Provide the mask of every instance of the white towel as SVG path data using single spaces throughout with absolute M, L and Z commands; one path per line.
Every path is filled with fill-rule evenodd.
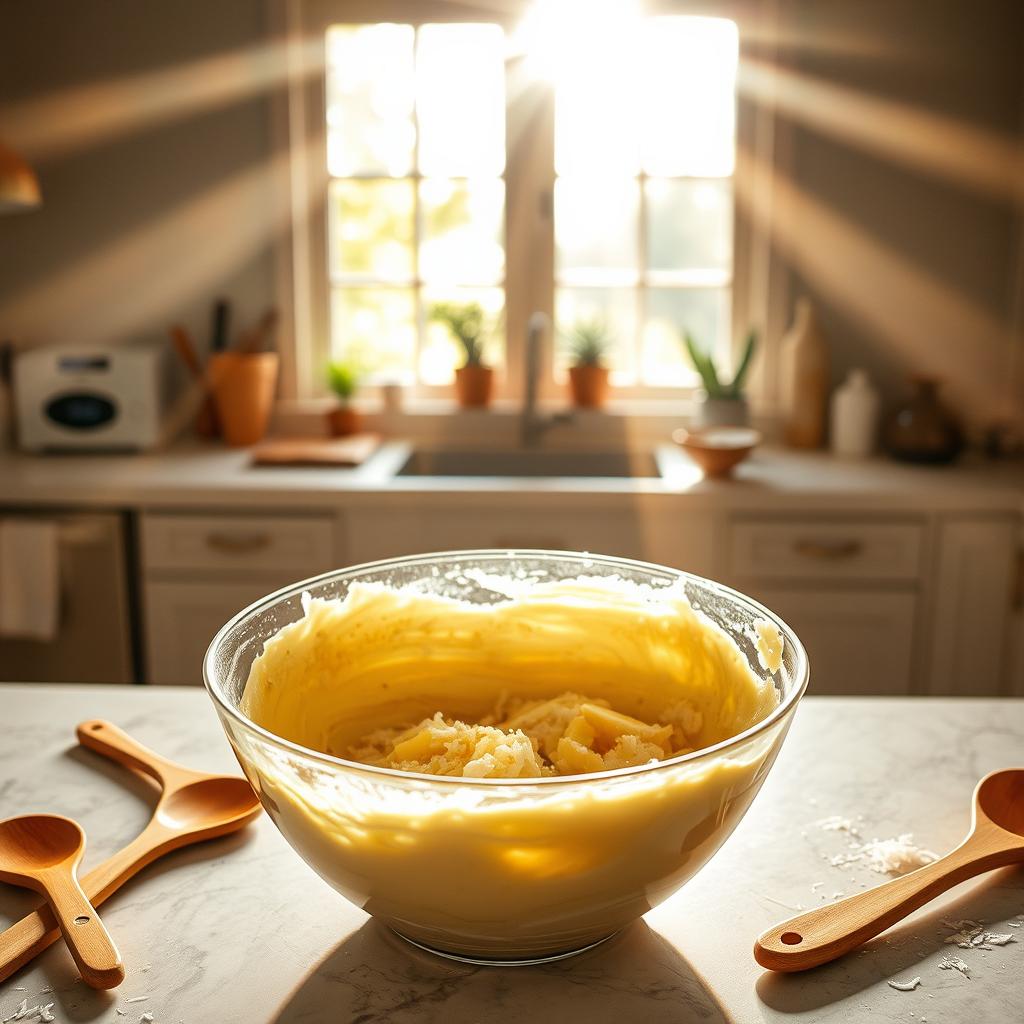
M 16 637 L 47 641 L 53 640 L 57 632 L 59 613 L 59 573 L 58 526 L 56 522 L 26 518 L 0 518 L 0 637 Z

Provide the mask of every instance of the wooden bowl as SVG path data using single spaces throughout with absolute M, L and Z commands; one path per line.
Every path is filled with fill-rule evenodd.
M 706 477 L 717 478 L 728 477 L 736 466 L 741 463 L 762 440 L 760 431 L 745 427 L 709 427 L 691 431 L 681 428 L 674 431 L 671 437 L 702 469 Z

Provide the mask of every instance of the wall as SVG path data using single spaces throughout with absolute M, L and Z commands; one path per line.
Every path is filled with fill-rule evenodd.
M 206 343 L 211 300 L 223 293 L 235 303 L 238 322 L 255 319 L 273 299 L 273 261 L 270 241 L 279 207 L 268 170 L 271 155 L 265 65 L 260 60 L 266 32 L 264 0 L 87 0 L 34 0 L 4 3 L 0 51 L 0 137 L 28 157 L 39 173 L 44 200 L 42 209 L 0 219 L 0 334 L 22 345 L 116 341 L 163 332 L 169 323 L 182 320 Z
M 1013 416 L 1024 427 L 1021 322 L 1013 323 L 1015 290 L 1024 286 L 1021 247 L 1021 187 L 1019 147 L 1024 140 L 1024 5 L 1017 0 L 797 0 L 786 7 L 795 42 L 785 57 L 808 90 L 807 102 L 821 99 L 821 109 L 792 119 L 791 179 L 797 191 L 812 202 L 791 230 L 809 237 L 797 265 L 793 289 L 815 298 L 831 343 L 836 384 L 853 365 L 869 368 L 890 400 L 905 392 L 906 374 L 925 372 L 943 377 L 949 397 L 975 425 Z
M 0 334 L 24 343 L 114 340 L 157 331 L 180 319 L 205 338 L 210 301 L 221 292 L 233 298 L 241 319 L 256 318 L 271 298 L 274 274 L 270 242 L 287 214 L 287 200 L 272 176 L 267 97 L 280 68 L 266 48 L 265 0 L 37 0 L 8 3 L 0 43 L 0 137 L 22 149 L 38 167 L 45 198 L 43 209 L 0 221 Z M 1008 196 L 987 175 L 1007 139 L 1020 140 L 1024 91 L 1024 3 L 1012 0 L 781 0 L 783 56 L 802 91 L 788 119 L 792 127 L 782 252 L 794 268 L 793 293 L 808 292 L 817 302 L 832 345 L 836 383 L 851 366 L 868 366 L 890 400 L 901 393 L 906 373 L 928 371 L 944 377 L 953 400 L 977 422 L 1024 412 L 1024 356 L 1012 362 L 1011 320 L 1014 275 L 1021 276 L 1020 221 Z

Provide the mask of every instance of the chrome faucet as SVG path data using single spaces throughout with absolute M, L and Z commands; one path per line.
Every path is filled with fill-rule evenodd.
M 541 344 L 544 333 L 551 330 L 551 320 L 544 312 L 534 312 L 528 320 L 525 360 L 524 400 L 520 420 L 520 437 L 523 447 L 534 447 L 553 425 L 570 422 L 573 417 L 572 411 L 568 411 L 548 416 L 541 415 L 537 410 L 537 396 L 541 359 Z

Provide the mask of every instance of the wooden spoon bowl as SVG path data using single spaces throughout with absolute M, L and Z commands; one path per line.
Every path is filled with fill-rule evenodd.
M 7 880 L 4 876 L 8 875 L 20 879 L 10 884 L 25 884 L 20 880 L 43 868 L 52 867 L 65 861 L 76 867 L 84 853 L 84 837 L 81 829 L 73 820 L 54 815 L 25 815 L 0 822 L 0 879 Z

